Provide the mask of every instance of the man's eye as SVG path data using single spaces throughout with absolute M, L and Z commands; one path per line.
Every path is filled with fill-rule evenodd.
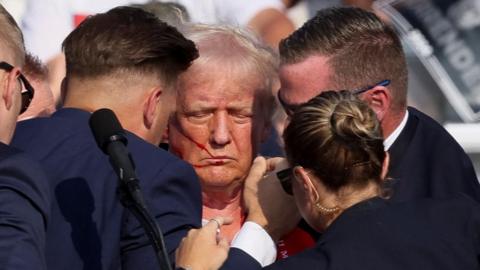
M 232 115 L 235 121 L 241 123 L 249 122 L 253 116 L 251 113 L 233 113 Z
M 192 113 L 187 113 L 185 114 L 187 118 L 193 121 L 200 121 L 207 120 L 211 115 L 211 113 L 201 112 L 196 112 Z

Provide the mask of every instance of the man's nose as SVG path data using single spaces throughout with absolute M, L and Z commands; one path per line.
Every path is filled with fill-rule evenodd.
M 211 129 L 211 140 L 213 144 L 221 146 L 224 145 L 229 144 L 231 141 L 231 134 L 229 124 L 228 115 L 225 113 L 219 113 L 214 117 Z

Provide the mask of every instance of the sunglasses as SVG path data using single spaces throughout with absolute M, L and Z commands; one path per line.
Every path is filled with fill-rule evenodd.
M 302 104 L 288 104 L 287 102 L 283 100 L 280 94 L 280 91 L 277 91 L 277 97 L 279 101 L 279 102 L 287 115 L 287 116 L 292 117 L 295 112 Z M 373 85 L 371 85 L 351 91 L 354 95 L 359 95 L 373 89 L 374 88 L 378 86 L 382 86 L 384 87 L 388 86 L 391 82 L 390 80 L 383 80 Z
M 287 168 L 282 170 L 281 170 L 276 173 L 277 178 L 280 182 L 283 189 L 287 194 L 292 195 L 293 195 L 292 183 L 293 173 L 293 169 L 291 168 Z
M 34 94 L 34 90 L 33 88 L 24 75 L 20 73 L 18 77 L 20 82 L 22 86 L 21 94 L 22 98 L 22 103 L 20 113 L 21 114 L 27 110 L 33 98 Z M 0 69 L 10 72 L 12 71 L 14 67 L 8 63 L 4 61 L 0 62 Z

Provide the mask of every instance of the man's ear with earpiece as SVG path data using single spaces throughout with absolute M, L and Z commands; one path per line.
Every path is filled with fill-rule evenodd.
M 392 97 L 389 89 L 383 86 L 377 86 L 372 89 L 360 95 L 361 99 L 368 103 L 373 110 L 376 114 L 379 120 L 381 122 L 390 109 L 392 101 Z

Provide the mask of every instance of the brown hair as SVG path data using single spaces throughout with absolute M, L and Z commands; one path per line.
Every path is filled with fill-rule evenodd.
M 30 80 L 37 80 L 42 81 L 47 80 L 48 76 L 48 70 L 46 66 L 38 57 L 30 53 L 26 53 L 25 62 L 25 63 L 24 67 L 22 71 L 25 76 Z
M 359 8 L 345 7 L 320 10 L 315 17 L 306 22 L 303 26 L 287 38 L 281 41 L 279 48 L 282 62 L 286 64 L 298 63 L 313 55 L 329 57 L 328 62 L 333 71 L 331 79 L 332 87 L 339 89 L 357 89 L 372 85 L 386 79 L 391 81 L 390 89 L 393 97 L 393 110 L 404 111 L 406 106 L 407 80 L 408 72 L 405 58 L 400 39 L 392 28 L 385 24 L 374 14 Z
M 371 181 L 381 184 L 382 167 L 385 156 L 381 126 L 372 109 L 348 91 L 326 91 L 303 105 L 296 111 L 284 132 L 285 148 L 288 161 L 293 166 L 299 165 L 307 169 L 311 169 L 328 189 L 335 192 L 343 187 L 350 186 L 361 188 L 365 186 Z
M 165 84 L 169 87 L 181 72 L 187 69 L 193 60 L 198 57 L 198 53 L 192 41 L 188 40 L 174 28 L 159 20 L 152 14 L 138 8 L 128 7 L 117 7 L 105 13 L 98 14 L 90 17 L 80 24 L 63 42 L 63 49 L 65 53 L 67 76 L 88 77 L 94 77 L 126 71 L 141 74 L 149 73 L 159 75 Z
M 10 53 L 12 53 L 16 63 L 9 63 L 15 66 L 23 66 L 25 61 L 25 49 L 24 44 L 23 35 L 20 29 L 14 19 L 0 3 L 0 46 L 11 50 Z M 3 61 L 6 59 L 0 59 Z

